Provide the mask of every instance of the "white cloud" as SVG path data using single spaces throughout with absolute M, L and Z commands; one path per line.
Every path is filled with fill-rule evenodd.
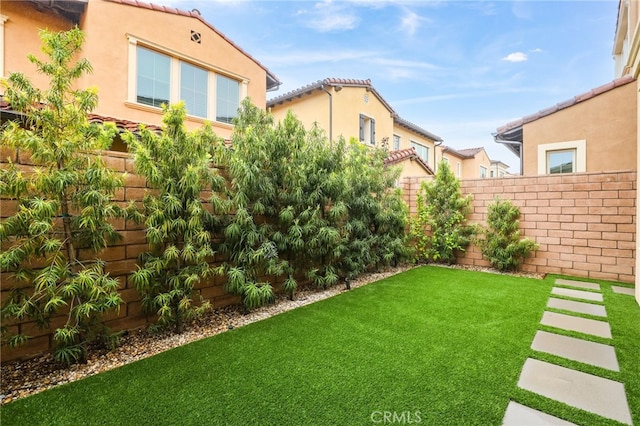
M 381 53 L 376 51 L 355 50 L 327 51 L 288 51 L 284 49 L 279 52 L 260 56 L 260 61 L 274 65 L 298 66 L 307 64 L 332 63 L 347 61 L 361 60 L 378 57 Z
M 534 53 L 539 53 L 543 52 L 543 50 L 539 48 L 536 48 L 529 50 L 529 52 Z
M 405 14 L 401 19 L 401 30 L 405 32 L 410 35 L 414 35 L 421 25 L 421 24 L 425 19 L 420 16 L 414 12 L 409 10 L 405 10 Z
M 351 30 L 358 26 L 360 19 L 352 9 L 347 7 L 347 3 L 335 3 L 331 0 L 324 0 L 315 4 L 313 9 L 302 9 L 298 11 L 297 15 L 303 19 L 304 25 L 317 31 L 324 33 Z
M 502 58 L 503 61 L 511 62 L 514 63 L 519 62 L 523 62 L 528 60 L 527 54 L 526 54 L 522 52 L 513 52 Z

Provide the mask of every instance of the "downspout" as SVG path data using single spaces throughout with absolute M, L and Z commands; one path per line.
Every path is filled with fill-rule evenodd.
M 520 147 L 520 151 L 519 149 L 520 155 L 519 154 L 520 165 L 520 174 L 522 177 L 523 173 L 523 141 L 512 141 L 506 140 L 499 138 L 497 134 L 495 134 L 494 137 L 494 141 L 498 143 L 512 145 L 519 145 Z
M 326 89 L 325 85 L 326 79 L 321 85 L 320 87 L 323 91 L 329 95 L 329 132 L 330 146 L 332 147 L 333 138 L 332 137 L 332 93 L 328 90 Z
M 437 170 L 437 147 L 441 146 L 442 145 L 444 141 L 442 140 L 438 141 L 440 142 L 435 142 L 434 140 L 434 168 L 433 166 L 434 174 L 435 174 Z

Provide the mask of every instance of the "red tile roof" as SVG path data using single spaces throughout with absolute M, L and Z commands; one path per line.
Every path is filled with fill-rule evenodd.
M 499 135 L 516 129 L 526 124 L 534 121 L 585 101 L 607 92 L 618 87 L 634 82 L 636 79 L 629 75 L 612 81 L 608 83 L 576 96 L 568 100 L 559 103 L 551 107 L 539 111 L 535 113 L 509 123 L 497 129 L 497 135 Z
M 136 0 L 104 0 L 114 3 L 142 8 L 150 10 L 198 19 L 227 42 L 237 49 L 263 69 L 264 69 L 268 76 L 272 81 L 271 85 L 267 84 L 267 90 L 276 88 L 282 84 L 280 80 L 270 70 L 242 48 L 241 48 L 202 17 L 197 9 L 187 11 L 176 8 L 154 4 Z
M 443 146 L 443 152 L 449 152 L 459 156 L 466 159 L 473 158 L 480 152 L 485 149 L 482 147 L 471 148 L 461 149 L 455 149 L 448 146 Z
M 435 174 L 431 168 L 417 153 L 413 147 L 409 148 L 395 151 L 391 151 L 388 156 L 384 161 L 384 165 L 393 165 L 398 164 L 406 160 L 413 160 L 417 161 L 420 165 L 432 175 Z

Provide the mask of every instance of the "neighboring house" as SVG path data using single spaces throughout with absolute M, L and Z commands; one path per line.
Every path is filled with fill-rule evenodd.
M 229 138 L 233 128 L 231 121 L 236 115 L 241 100 L 248 96 L 259 107 L 265 107 L 267 91 L 277 89 L 280 83 L 274 74 L 203 19 L 197 10 L 187 11 L 130 0 L 117 0 L 61 1 L 3 1 L 0 17 L 0 74 L 7 77 L 10 72 L 23 72 L 40 88 L 47 84 L 26 57 L 29 52 L 39 56 L 41 42 L 37 34 L 42 27 L 54 31 L 65 31 L 78 24 L 86 36 L 82 54 L 92 64 L 93 72 L 77 83 L 82 87 L 95 86 L 99 89 L 99 104 L 94 112 L 96 117 L 111 117 L 110 121 L 141 123 L 162 125 L 161 104 L 185 101 L 188 113 L 186 124 L 191 130 L 209 120 L 218 136 Z
M 522 175 L 538 175 L 564 173 L 637 170 L 637 84 L 633 76 L 625 76 L 554 106 L 500 127 L 494 135 L 496 142 L 502 143 L 520 157 Z
M 490 177 L 490 173 L 492 161 L 483 147 L 463 149 L 455 149 L 448 146 L 443 146 L 441 156 L 442 160 L 448 163 L 450 168 L 456 177 L 463 179 L 471 179 L 486 178 Z
M 500 161 L 496 160 L 492 160 L 491 163 L 491 167 L 489 177 L 494 178 L 500 178 L 509 175 L 508 171 L 509 167 L 508 165 Z
M 326 132 L 330 140 L 336 140 L 341 136 L 348 140 L 352 137 L 359 139 L 361 143 L 373 147 L 386 147 L 390 152 L 389 164 L 400 164 L 404 168 L 401 177 L 432 175 L 436 158 L 435 150 L 443 142 L 440 137 L 400 117 L 368 80 L 328 78 L 303 87 L 269 100 L 266 105 L 277 120 L 282 120 L 290 109 L 307 129 L 315 123 Z M 415 161 L 417 157 L 422 161 Z

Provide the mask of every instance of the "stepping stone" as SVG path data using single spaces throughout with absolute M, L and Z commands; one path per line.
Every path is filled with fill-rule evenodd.
M 556 426 L 577 426 L 574 424 L 550 415 L 517 403 L 510 400 L 502 423 L 503 426 Z
M 551 297 L 547 303 L 547 307 L 551 308 L 567 310 L 569 311 L 586 314 L 603 317 L 607 317 L 605 306 L 582 302 L 555 298 Z
M 519 387 L 583 410 L 630 425 L 633 424 L 623 384 L 618 382 L 537 360 L 528 358 L 525 362 L 518 384 Z
M 556 279 L 554 284 L 558 284 L 568 286 L 581 288 L 595 290 L 600 291 L 601 289 L 599 284 L 579 281 L 570 280 L 562 279 Z
M 635 289 L 633 288 L 624 287 L 616 286 L 611 286 L 612 289 L 614 293 L 623 294 L 628 295 L 635 296 Z
M 608 369 L 614 371 L 620 371 L 614 347 L 600 343 L 592 342 L 572 337 L 560 335 L 543 331 L 537 331 L 531 346 L 531 348 L 537 351 L 544 352 L 572 360 Z
M 602 294 L 580 290 L 568 289 L 567 288 L 553 287 L 552 294 L 564 296 L 586 300 L 602 302 L 603 298 Z
M 593 335 L 606 338 L 612 338 L 610 327 L 608 322 L 589 319 L 558 313 L 545 311 L 541 320 L 541 324 L 567 330 L 576 331 L 582 333 Z

